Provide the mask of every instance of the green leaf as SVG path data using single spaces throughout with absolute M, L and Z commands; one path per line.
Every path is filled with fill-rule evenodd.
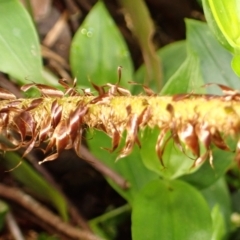
M 164 83 L 168 81 L 171 76 L 175 73 L 185 60 L 187 57 L 187 51 L 186 44 L 186 40 L 181 40 L 183 41 L 178 41 L 167 45 L 159 50 L 157 52 L 162 62 L 163 71 L 164 77 Z
M 107 179 L 108 181 L 115 190 L 130 203 L 132 204 L 133 200 L 134 200 L 135 196 L 144 185 L 148 182 L 159 177 L 155 173 L 147 169 L 142 162 L 140 157 L 139 150 L 137 146 L 135 146 L 133 152 L 128 156 L 115 162 L 118 154 L 118 150 L 112 153 L 111 153 L 104 149 L 99 148 L 102 147 L 111 148 L 111 140 L 105 133 L 98 131 L 94 131 L 94 134 L 92 135 L 88 132 L 88 145 L 91 152 L 94 155 L 100 160 L 112 169 L 119 173 L 123 177 L 130 183 L 130 188 L 127 190 L 123 190 L 109 179 Z M 120 145 L 120 150 L 123 144 Z
M 234 55 L 231 65 L 233 69 L 237 76 L 240 76 L 240 69 L 239 65 L 240 61 L 239 59 L 240 49 L 240 37 L 239 39 L 240 31 L 240 16 L 239 18 L 240 10 L 240 6 L 239 1 L 233 0 L 232 1 L 226 0 L 219 1 L 217 0 L 204 0 L 204 10 L 206 18 L 210 27 L 218 41 L 227 49 Z
M 116 25 L 113 21 L 102 1 L 98 1 L 92 9 L 79 29 L 74 37 L 71 48 L 70 58 L 71 68 L 75 78 L 76 76 L 80 85 L 92 87 L 88 80 L 88 77 L 95 83 L 99 85 L 103 85 L 109 82 L 112 83 L 116 83 L 118 79 L 117 70 L 118 65 L 123 67 L 121 85 L 125 87 L 129 87 L 128 81 L 132 80 L 133 66 L 131 59 L 131 57 L 123 38 Z
M 239 1 L 233 0 L 232 1 L 226 0 L 220 0 L 222 1 L 214 0 L 208 0 L 208 3 L 214 19 L 218 27 L 223 35 L 226 39 L 229 44 L 229 45 L 233 47 L 235 51 L 240 50 L 240 41 L 239 37 L 240 33 L 240 19 L 239 15 L 240 9 L 240 5 Z
M 230 217 L 232 209 L 229 191 L 226 182 L 224 178 L 223 177 L 211 185 L 207 188 L 206 188 L 201 191 L 209 206 L 212 211 L 217 211 L 214 213 L 221 216 L 221 221 L 216 223 L 216 225 L 217 225 L 221 223 L 222 228 L 226 234 L 226 230 L 230 231 Z M 217 221 L 217 219 L 214 220 Z M 222 238 L 217 238 L 220 239 Z
M 0 71 L 4 72 L 10 75 L 16 79 L 22 84 L 30 82 L 28 81 L 40 82 L 44 81 L 42 75 L 42 60 L 40 50 L 40 46 L 37 34 L 34 27 L 33 23 L 29 15 L 21 3 L 17 0 L 0 0 L 0 53 L 1 51 L 0 60 Z
M 158 50 L 157 53 L 160 59 L 161 59 L 163 75 L 163 84 L 165 84 L 168 80 L 176 71 L 182 64 L 186 58 L 187 56 L 186 45 L 186 41 L 179 41 L 167 45 L 164 47 Z M 134 80 L 139 83 L 144 83 L 144 76 L 146 76 L 146 69 L 145 65 L 142 65 L 137 71 L 134 76 Z M 151 83 L 150 88 L 154 90 L 156 90 L 156 84 L 153 82 L 149 82 Z M 134 91 L 133 89 L 134 94 L 139 91 L 139 87 L 138 86 L 134 86 Z
M 237 76 L 240 77 L 240 55 L 235 55 L 232 60 L 231 64 L 232 68 Z
M 191 166 L 193 165 L 193 161 L 187 156 L 182 153 L 174 144 L 172 140 L 169 141 L 166 146 L 164 151 L 163 158 L 162 156 L 164 166 L 162 166 L 156 152 L 155 147 L 160 130 L 156 128 L 153 129 L 147 128 L 141 134 L 141 141 L 143 145 L 140 151 L 142 160 L 145 166 L 150 170 L 165 178 L 169 179 L 176 178 L 187 173 L 191 173 Z
M 218 205 L 214 205 L 216 206 L 213 208 L 211 213 L 213 222 L 213 234 L 211 240 L 215 240 L 224 239 L 224 238 L 226 234 L 226 229 L 224 221 L 223 216 Z
M 208 25 L 211 30 L 212 31 L 219 42 L 223 46 L 229 51 L 232 52 L 234 52 L 234 50 L 233 46 L 230 45 L 225 37 L 219 28 L 217 23 L 214 17 L 209 4 L 209 0 L 204 0 L 202 1 L 203 5 L 204 13 L 207 20 Z
M 234 153 L 230 152 L 223 151 L 218 149 L 213 149 L 213 162 L 214 168 L 212 168 L 208 160 L 196 171 L 194 172 L 180 177 L 180 179 L 188 182 L 199 189 L 203 189 L 209 186 L 215 182 L 224 175 L 229 168 L 232 163 L 233 163 L 234 157 Z
M 150 182 L 142 189 L 136 198 L 133 206 L 132 221 L 132 232 L 133 240 L 159 239 L 178 240 L 207 240 L 211 239 L 212 233 L 212 225 L 210 212 L 206 202 L 202 196 L 198 191 L 188 184 L 178 180 L 170 181 L 164 181 L 159 179 Z
M 189 51 L 188 56 L 181 66 L 178 69 L 171 77 L 165 85 L 161 92 L 161 94 L 169 94 L 188 93 L 193 91 L 195 92 L 199 92 L 199 89 L 203 91 L 203 90 L 199 87 L 203 85 L 203 81 L 201 75 L 201 73 L 199 67 L 199 60 L 197 55 Z
M 9 208 L 8 206 L 4 201 L 0 200 L 0 231 L 2 230 L 5 222 L 5 218 L 7 211 L 8 213 Z
M 235 88 L 240 88 L 240 83 L 239 79 L 235 74 L 231 68 L 231 61 L 232 57 L 230 53 L 223 48 L 221 46 L 215 39 L 211 33 L 208 27 L 205 23 L 198 21 L 188 19 L 186 22 L 187 28 L 187 42 L 188 50 L 192 52 L 198 56 L 200 63 L 200 71 L 203 79 L 205 83 L 218 83 L 229 86 Z M 216 94 L 222 92 L 216 87 L 210 87 L 206 89 L 210 93 Z
M 6 152 L 4 156 L 4 159 L 1 159 L 3 164 L 10 170 L 12 170 L 10 172 L 13 176 L 13 177 L 23 184 L 32 191 L 36 195 L 41 199 L 50 202 L 58 211 L 62 217 L 65 221 L 68 219 L 67 208 L 67 204 L 64 199 L 58 191 L 54 188 L 40 175 L 25 161 L 19 157 L 16 153 L 12 152 Z M 21 161 L 21 165 L 18 166 L 18 165 Z

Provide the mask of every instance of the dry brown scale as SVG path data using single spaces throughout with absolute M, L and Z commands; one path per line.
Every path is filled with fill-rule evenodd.
M 72 87 L 63 80 L 58 81 L 66 89 L 62 91 L 45 85 L 32 83 L 25 85 L 21 88 L 24 92 L 35 86 L 41 92 L 41 97 L 32 99 L 18 99 L 11 93 L 4 89 L 0 89 L 0 125 L 1 135 L 9 140 L 15 147 L 10 147 L 1 142 L 0 147 L 1 151 L 13 151 L 21 148 L 25 149 L 23 157 L 29 153 L 34 147 L 40 147 L 42 142 L 48 143 L 43 151 L 47 157 L 39 163 L 56 159 L 63 150 L 73 148 L 77 154 L 81 156 L 80 148 L 83 131 L 87 128 L 94 128 L 104 131 L 112 140 L 112 147 L 108 150 L 113 151 L 117 149 L 124 132 L 126 131 L 125 145 L 120 151 L 118 158 L 124 157 L 130 154 L 135 143 L 141 148 L 141 144 L 138 137 L 139 131 L 146 127 L 159 128 L 159 134 L 156 144 L 156 152 L 162 165 L 164 165 L 162 158 L 165 147 L 169 139 L 165 136 L 170 132 L 170 136 L 181 150 L 189 149 L 195 157 L 194 166 L 198 165 L 210 158 L 210 164 L 213 165 L 212 153 L 211 149 L 213 145 L 223 150 L 230 151 L 222 137 L 229 136 L 238 137 L 240 130 L 240 92 L 225 86 L 217 84 L 223 90 L 223 95 L 189 94 L 180 94 L 172 96 L 159 96 L 147 87 L 143 86 L 146 95 L 132 96 L 129 91 L 116 84 L 107 84 L 103 86 L 92 85 L 99 95 L 95 96 L 90 92 L 82 89 L 80 94 L 76 88 L 76 80 Z M 240 140 L 236 148 L 236 160 L 240 164 Z M 205 150 L 204 154 L 200 153 L 200 144 L 204 144 Z

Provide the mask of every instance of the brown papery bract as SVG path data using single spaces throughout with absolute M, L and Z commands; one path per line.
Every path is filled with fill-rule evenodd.
M 185 93 L 172 96 L 158 96 L 143 85 L 146 95 L 132 96 L 129 91 L 116 84 L 106 84 L 102 86 L 92 85 L 99 95 L 95 96 L 90 92 L 83 90 L 81 95 L 76 88 L 76 80 L 71 87 L 63 80 L 59 80 L 60 84 L 64 87 L 65 92 L 40 84 L 29 84 L 21 87 L 25 91 L 33 87 L 38 88 L 41 94 L 41 98 L 29 99 L 15 99 L 15 96 L 6 90 L 0 89 L 0 95 L 4 100 L 0 100 L 0 126 L 1 134 L 15 146 L 10 147 L 0 143 L 0 149 L 4 151 L 12 151 L 21 148 L 25 148 L 24 156 L 30 152 L 34 147 L 40 147 L 42 142 L 48 143 L 43 152 L 48 156 L 39 163 L 56 159 L 63 150 L 73 148 L 79 156 L 81 156 L 80 147 L 83 131 L 87 128 L 94 128 L 105 132 L 112 140 L 112 146 L 107 149 L 113 151 L 119 148 L 120 141 L 126 131 L 125 145 L 120 149 L 118 159 L 130 154 L 135 144 L 140 147 L 145 144 L 139 142 L 139 131 L 147 127 L 160 129 L 155 148 L 161 164 L 164 165 L 163 152 L 171 137 L 177 147 L 184 153 L 187 148 L 192 154 L 194 161 L 193 168 L 208 159 L 213 166 L 211 149 L 213 145 L 218 148 L 226 151 L 230 150 L 224 140 L 226 136 L 238 137 L 240 130 L 240 94 L 235 90 L 222 85 L 218 85 L 223 91 L 223 96 Z M 240 144 L 238 143 L 236 149 L 236 160 L 240 165 Z M 201 153 L 200 144 L 205 147 L 205 152 Z

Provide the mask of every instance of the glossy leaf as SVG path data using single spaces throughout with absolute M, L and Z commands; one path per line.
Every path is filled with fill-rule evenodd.
M 240 83 L 239 79 L 235 74 L 231 68 L 231 61 L 232 57 L 230 53 L 222 47 L 216 40 L 210 31 L 208 25 L 202 22 L 188 19 L 186 22 L 187 30 L 187 45 L 189 50 L 198 56 L 200 63 L 200 70 L 203 79 L 205 83 L 218 83 L 232 87 L 238 89 L 240 88 Z M 220 93 L 222 92 L 216 88 L 218 87 L 210 87 L 206 89 L 210 93 Z
M 19 157 L 16 153 L 12 152 L 8 152 L 4 155 L 4 159 L 2 162 L 6 167 L 7 169 L 11 170 L 10 172 L 13 176 L 16 179 L 20 182 L 26 187 L 30 189 L 36 195 L 41 199 L 50 202 L 58 211 L 64 220 L 68 220 L 67 208 L 67 204 L 59 192 L 55 189 L 41 176 L 25 161 Z M 21 165 L 18 166 L 18 165 L 21 161 Z
M 0 200 L 0 233 L 1 231 L 2 230 L 4 226 L 6 213 L 8 212 L 9 208 L 8 206 L 4 201 Z
M 150 182 L 141 190 L 134 203 L 132 217 L 132 232 L 133 240 L 157 239 L 180 240 L 207 240 L 211 239 L 212 231 L 212 223 L 209 209 L 204 199 L 198 191 L 188 184 L 178 180 L 170 181 L 164 181 L 159 179 Z
M 121 85 L 127 87 L 129 87 L 128 81 L 132 81 L 132 76 L 133 68 L 130 54 L 122 36 L 102 1 L 98 1 L 92 9 L 79 29 L 74 37 L 71 48 L 70 59 L 71 67 L 74 77 L 77 77 L 79 86 L 80 85 L 92 87 L 88 79 L 89 78 L 95 83 L 99 85 L 103 85 L 109 82 L 115 84 L 118 80 L 117 69 L 118 65 L 123 67 Z
M 204 5 L 207 4 L 210 7 L 205 10 L 209 9 L 210 10 L 215 22 L 221 33 L 225 38 L 229 45 L 233 48 L 235 53 L 240 51 L 240 47 L 239 37 L 240 33 L 240 16 L 239 18 L 240 6 L 239 1 L 235 0 L 224 0 L 220 1 L 216 0 L 208 0 L 206 4 L 206 1 L 207 0 L 204 1 Z
M 232 52 L 234 52 L 234 48 L 229 43 L 219 28 L 219 27 L 214 17 L 213 13 L 209 4 L 209 0 L 204 0 L 202 1 L 203 5 L 204 13 L 207 20 L 208 25 L 211 30 L 214 34 L 217 39 L 221 44 L 223 46 L 229 51 Z
M 128 156 L 124 158 L 119 160 L 116 163 L 116 159 L 119 153 L 117 149 L 114 153 L 111 153 L 106 150 L 101 148 L 102 147 L 111 148 L 111 139 L 102 132 L 95 131 L 92 136 L 89 132 L 88 137 L 89 138 L 88 145 L 90 150 L 97 158 L 117 172 L 123 177 L 130 183 L 130 188 L 127 190 L 123 190 L 109 179 L 108 180 L 112 187 L 122 196 L 129 202 L 132 203 L 136 195 L 143 186 L 150 181 L 159 177 L 155 173 L 147 169 L 142 162 L 139 154 L 139 150 L 137 146 L 135 146 L 133 152 Z M 118 148 L 121 149 L 121 146 Z
M 240 31 L 240 6 L 239 1 L 233 0 L 232 1 L 224 0 L 220 1 L 216 0 L 204 0 L 204 12 L 209 25 L 212 31 L 219 42 L 227 49 L 234 54 L 232 62 L 232 67 L 235 73 L 240 76 L 239 60 L 240 48 L 240 43 L 239 39 Z
M 21 3 L 17 0 L 0 0 L 0 53 L 1 51 L 0 60 L 0 71 L 4 72 L 10 75 L 17 80 L 22 84 L 29 82 L 29 81 L 40 82 L 44 81 L 42 75 L 42 60 L 40 50 L 40 46 L 37 34 L 32 21 L 29 15 Z
M 240 55 L 234 55 L 233 60 L 232 58 L 231 64 L 232 68 L 238 77 L 240 77 Z

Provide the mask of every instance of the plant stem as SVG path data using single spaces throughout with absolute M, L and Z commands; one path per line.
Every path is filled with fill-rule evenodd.
M 147 7 L 144 1 L 140 0 L 118 0 L 125 9 L 125 18 L 128 26 L 132 31 L 139 42 L 140 46 L 143 56 L 146 67 L 147 73 L 145 84 L 148 86 L 151 81 L 155 82 L 157 90 L 160 91 L 162 87 L 162 73 L 160 60 L 156 53 L 154 45 L 152 41 L 152 38 L 155 30 L 153 22 L 151 18 Z

